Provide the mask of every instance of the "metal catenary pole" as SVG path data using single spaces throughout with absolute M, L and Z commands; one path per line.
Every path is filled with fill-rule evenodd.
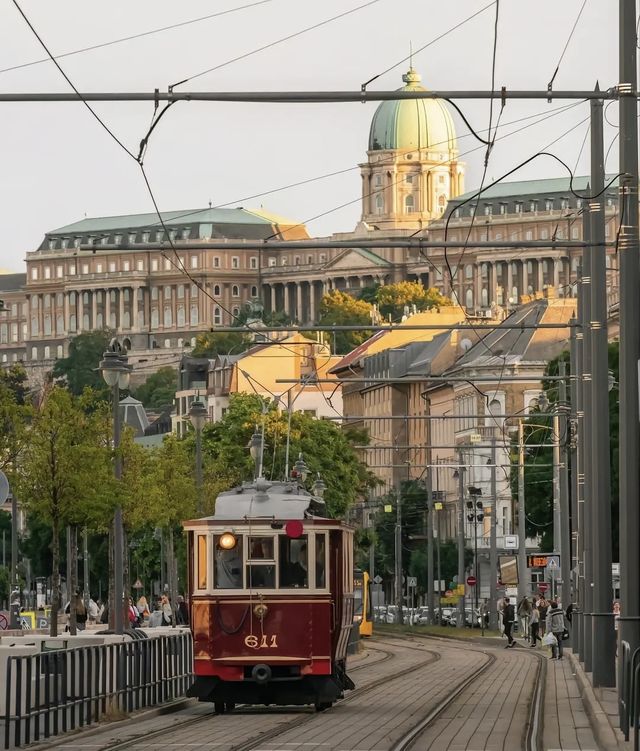
M 396 616 L 396 620 L 399 624 L 403 624 L 403 597 L 402 544 L 402 486 L 399 482 L 396 509 L 395 550 L 395 598 L 397 611 Z
M 458 627 L 464 627 L 466 614 L 465 601 L 465 537 L 464 514 L 464 477 L 465 471 L 463 450 L 459 448 L 458 490 L 459 494 L 458 503 L 458 588 L 461 593 L 458 599 L 458 608 L 457 621 Z
M 433 533 L 434 529 L 433 518 L 434 511 L 431 470 L 427 470 L 426 480 L 427 504 L 427 591 L 428 621 L 431 626 L 434 622 L 434 540 Z M 427 459 L 431 464 L 431 457 Z
M 619 473 L 620 529 L 621 614 L 618 631 L 619 639 L 627 641 L 631 648 L 631 655 L 640 645 L 640 546 L 638 540 L 640 533 L 640 464 L 639 460 L 640 438 L 638 387 L 638 362 L 640 358 L 640 298 L 637 291 L 640 287 L 638 221 L 637 45 L 636 30 L 637 15 L 636 0 L 619 0 L 619 77 L 621 92 L 619 108 L 620 172 L 624 174 L 621 184 L 621 205 L 624 209 L 624 218 L 621 223 L 619 242 L 620 268 L 620 421 L 619 444 L 621 448 Z
M 498 501 L 497 496 L 497 477 L 496 475 L 497 449 L 496 445 L 497 441 L 494 428 L 494 434 L 491 439 L 491 498 L 490 521 L 490 593 L 489 626 L 491 630 L 498 631 L 497 592 L 497 571 L 498 567 L 497 548 Z
M 607 315 L 606 288 L 606 250 L 601 244 L 605 238 L 604 196 L 600 195 L 589 204 L 592 230 L 591 269 L 591 346 L 592 394 L 590 406 L 592 414 L 592 461 L 593 465 L 592 508 L 593 597 L 592 620 L 592 652 L 593 686 L 615 687 L 615 632 L 611 598 L 612 584 L 612 565 L 609 417 Z M 603 126 L 603 101 L 592 100 L 590 104 L 591 119 L 591 191 L 596 195 L 603 191 L 605 179 Z
M 584 662 L 584 600 L 585 594 L 584 563 L 585 471 L 585 446 L 586 442 L 584 412 L 584 388 L 583 373 L 584 339 L 583 329 L 577 329 L 576 334 L 576 365 L 575 372 L 576 396 L 577 458 L 575 469 L 576 473 L 577 537 L 577 598 L 576 625 L 574 629 L 578 638 L 577 649 L 580 660 Z M 582 282 L 582 265 L 579 274 L 580 282 L 578 286 L 577 307 L 578 322 L 582 325 L 584 321 Z
M 122 634 L 124 629 L 124 617 L 125 613 L 124 598 L 124 537 L 122 508 L 118 505 L 115 510 L 114 519 L 114 617 L 113 624 L 116 634 Z M 121 426 L 119 404 L 119 387 L 117 381 L 112 390 L 113 394 L 113 422 L 115 461 L 114 473 L 116 480 L 120 480 L 122 476 L 122 464 L 119 451 L 121 435 Z
M 527 571 L 526 547 L 525 514 L 525 474 L 524 451 L 524 442 L 523 421 L 521 418 L 518 422 L 518 603 L 527 595 Z
M 561 575 L 561 600 L 565 611 L 571 601 L 571 548 L 569 470 L 569 443 L 568 410 L 566 381 L 559 381 L 559 389 L 558 440 L 560 444 L 559 487 L 559 495 L 561 519 L 560 524 L 561 557 L 560 561 Z M 566 377 L 566 362 L 562 359 L 559 363 L 559 374 Z
M 579 653 L 580 645 L 581 599 L 579 595 L 580 573 L 579 540 L 579 511 L 580 507 L 579 496 L 581 485 L 579 477 L 579 445 L 580 439 L 578 425 L 580 374 L 578 352 L 578 342 L 576 328 L 571 328 L 570 333 L 570 374 L 571 415 L 570 419 L 571 431 L 570 456 L 571 480 L 570 493 L 571 497 L 570 508 L 570 524 L 571 566 L 572 579 L 571 584 L 571 601 L 573 605 L 571 636 L 572 647 L 575 653 Z
M 593 553 L 592 546 L 593 482 L 593 467 L 592 436 L 593 424 L 591 368 L 591 251 L 587 248 L 583 254 L 583 267 L 581 293 L 583 332 L 582 363 L 583 409 L 584 456 L 583 545 L 584 596 L 583 605 L 583 634 L 582 641 L 584 666 L 587 673 L 592 671 L 592 630 L 591 619 L 593 596 Z M 589 213 L 585 212 L 585 227 L 583 236 L 591 240 L 592 230 Z

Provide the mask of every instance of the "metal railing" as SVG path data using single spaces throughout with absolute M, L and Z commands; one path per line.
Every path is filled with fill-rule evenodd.
M 626 742 L 630 736 L 630 730 L 633 729 L 633 751 L 640 751 L 640 648 L 636 649 L 632 655 L 629 643 L 625 640 L 621 641 L 619 658 L 620 662 L 620 672 L 618 702 L 620 726 Z
M 101 719 L 164 703 L 185 696 L 192 680 L 193 648 L 191 633 L 185 629 L 180 632 L 148 638 L 141 632 L 134 632 L 132 641 L 45 651 L 36 654 L 7 656 L 4 709 L 0 718 L 4 723 L 4 749 L 22 746 L 97 722 Z

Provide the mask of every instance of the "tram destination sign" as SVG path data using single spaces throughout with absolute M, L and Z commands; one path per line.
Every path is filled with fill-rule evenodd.
M 527 555 L 527 568 L 547 568 L 551 561 L 557 565 L 559 556 L 555 553 L 551 554 L 533 554 Z

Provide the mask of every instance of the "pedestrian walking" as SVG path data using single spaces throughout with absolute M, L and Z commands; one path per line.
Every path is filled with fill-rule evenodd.
M 531 614 L 531 604 L 526 596 L 518 603 L 517 612 L 520 623 L 521 633 L 524 639 L 529 639 L 529 625 Z
M 178 606 L 176 616 L 176 625 L 189 625 L 189 616 L 188 607 L 185 601 L 183 596 L 179 595 L 177 599 L 178 599 Z
M 505 648 L 515 647 L 516 643 L 512 635 L 512 629 L 515 618 L 515 610 L 508 597 L 504 597 L 504 604 L 502 616 L 503 619 L 504 633 L 508 641 L 508 643 Z
M 566 628 L 565 618 L 563 610 L 559 607 L 557 601 L 551 601 L 546 617 L 546 633 L 553 633 L 557 641 L 557 645 L 552 645 L 552 654 L 551 659 L 562 659 L 563 655 L 563 649 L 562 644 Z
M 536 642 L 542 640 L 539 634 L 540 626 L 540 614 L 539 610 L 537 606 L 534 601 L 531 613 L 529 625 L 530 625 L 530 632 L 531 642 L 530 647 L 535 648 L 536 646 Z
M 542 597 L 539 601 L 538 606 L 540 617 L 540 629 L 542 634 L 544 635 L 546 628 L 546 618 L 549 607 L 549 603 Z
M 168 596 L 163 594 L 161 598 L 160 604 L 162 616 L 162 626 L 171 626 L 173 623 L 173 610 Z

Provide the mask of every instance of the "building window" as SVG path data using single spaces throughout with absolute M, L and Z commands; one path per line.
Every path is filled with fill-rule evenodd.
M 138 271 L 143 271 L 144 269 L 144 260 L 140 259 L 136 261 L 136 267 Z
M 31 350 L 31 359 L 33 360 L 37 360 L 38 358 L 38 351 L 37 347 L 32 347 Z
M 281 266 L 286 266 L 288 263 L 288 259 L 285 255 L 285 257 L 282 257 L 281 262 Z
M 490 205 L 485 205 L 484 210 L 485 217 L 486 216 L 490 216 L 492 213 L 492 206 Z
M 86 264 L 82 264 L 82 268 L 81 273 L 84 274 L 88 274 L 89 272 L 89 265 L 85 263 Z
M 232 268 L 234 269 L 238 269 L 240 266 L 240 262 L 239 257 L 234 257 L 236 256 L 232 257 Z
M 565 198 L 561 199 L 561 209 L 564 210 L 568 209 L 569 207 L 569 200 Z
M 275 267 L 277 263 L 276 258 L 272 257 L 271 256 L 268 260 L 268 263 L 269 267 Z
M 45 266 L 44 269 L 44 279 L 48 279 L 47 280 L 51 278 L 51 269 L 49 266 Z
M 384 214 L 384 199 L 381 194 L 377 194 L 375 198 L 375 213 L 379 215 Z
M 548 239 L 548 231 L 547 229 L 543 229 L 541 230 L 540 231 L 540 238 L 543 239 Z
M 123 261 L 123 271 L 127 272 L 130 271 L 130 263 L 128 260 L 124 260 L 126 261 Z
M 239 286 L 237 285 L 233 285 L 232 288 L 232 296 L 235 297 L 239 297 Z
M 171 261 L 169 258 L 165 258 L 164 261 L 164 270 L 169 271 L 167 270 L 171 270 L 171 265 L 172 267 Z
M 413 195 L 406 195 L 404 203 L 405 213 L 413 213 L 415 209 L 414 204 L 414 199 Z
M 240 311 L 238 307 L 237 306 L 232 308 L 232 313 L 235 319 L 236 318 L 239 316 Z
M 320 254 L 319 259 L 321 264 L 322 263 L 326 262 L 326 254 L 322 253 L 324 254 Z
M 151 260 L 151 271 L 158 271 L 158 259 L 155 258 Z
M 251 289 L 251 297 L 255 297 L 254 298 L 258 296 L 258 290 L 257 286 L 252 286 Z
M 77 321 L 75 313 L 71 313 L 69 319 L 69 330 L 73 332 L 77 331 Z
M 128 240 L 129 244 L 134 244 L 136 240 L 136 234 L 132 232 L 128 234 Z
M 192 256 L 190 257 L 191 267 L 193 269 L 197 269 L 198 267 L 198 260 L 197 256 Z
M 506 204 L 502 203 L 500 205 L 500 214 L 502 215 L 506 214 Z
M 153 300 L 157 300 L 158 298 L 158 288 L 156 287 L 152 287 L 151 290 L 151 299 Z
M 215 297 L 220 297 L 221 293 L 221 290 L 220 285 L 214 285 L 213 292 L 213 293 Z
M 213 264 L 214 268 L 219 268 L 220 266 L 220 257 L 215 256 L 213 260 Z
M 103 267 L 101 263 L 97 263 L 96 266 L 96 273 L 102 273 L 103 269 Z
M 149 231 L 146 231 L 142 232 L 142 242 L 144 243 L 148 243 L 150 238 L 150 233 Z
M 217 305 L 214 309 L 214 324 L 216 325 L 220 325 L 221 323 L 221 310 Z
M 545 210 L 548 211 L 552 211 L 553 209 L 553 200 L 549 199 L 548 198 L 545 202 Z
M 186 240 L 189 239 L 190 231 L 190 229 L 188 228 L 183 228 L 181 232 L 181 235 L 182 239 Z
M 191 305 L 190 310 L 190 324 L 193 326 L 198 325 L 198 306 L 196 305 Z
M 154 307 L 151 311 L 151 327 L 155 329 L 159 326 L 159 316 L 158 309 Z
M 313 261 L 313 257 L 310 255 L 308 255 L 307 258 L 307 263 L 308 265 L 312 265 Z
M 173 318 L 171 306 L 167 305 L 164 308 L 163 324 L 166 328 L 172 326 L 173 322 Z
M 571 235 L 572 239 L 579 239 L 579 232 L 578 228 L 573 227 L 571 231 Z
M 515 212 L 518 213 L 522 213 L 522 203 L 520 202 L 516 202 L 515 205 Z
M 11 341 L 13 342 L 17 342 L 18 340 L 18 324 L 16 323 L 12 323 L 11 326 Z
M 253 269 L 257 269 L 258 267 L 258 258 L 256 257 L 251 257 L 250 260 L 250 268 Z
M 57 345 L 56 353 L 56 357 L 59 358 L 59 359 L 63 357 L 63 345 Z
M 184 305 L 183 307 L 182 305 L 178 307 L 177 312 L 177 324 L 180 328 L 185 326 L 185 314 Z
M 533 233 L 531 230 L 527 230 L 525 233 L 525 239 L 528 240 L 532 240 L 533 238 Z
M 37 336 L 38 334 L 38 319 L 36 316 L 32 316 L 31 319 L 31 336 Z
M 382 175 L 380 174 L 376 174 L 375 177 L 375 181 L 374 183 L 376 187 L 378 187 L 382 186 Z
M 32 280 L 37 280 L 38 278 L 38 269 L 37 267 L 33 267 L 31 271 L 31 276 Z

